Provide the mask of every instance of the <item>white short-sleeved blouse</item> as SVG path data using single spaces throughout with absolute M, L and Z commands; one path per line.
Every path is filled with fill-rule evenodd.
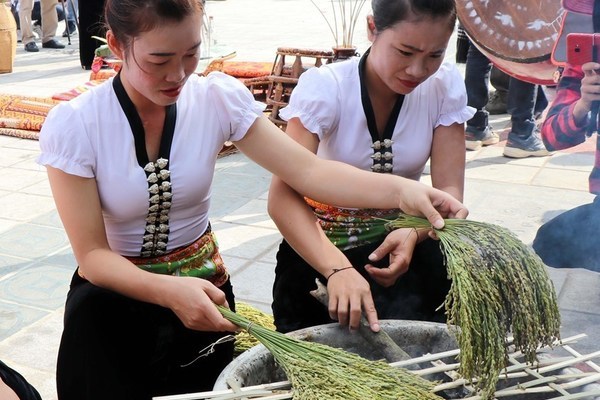
M 373 142 L 368 130 L 367 121 L 361 101 L 361 87 L 359 73 L 359 58 L 343 62 L 330 64 L 308 70 L 302 74 L 297 85 L 292 93 L 289 104 L 279 112 L 282 119 L 287 120 L 297 117 L 308 130 L 318 135 L 320 142 L 317 154 L 321 157 L 345 162 L 364 170 L 371 170 L 373 150 L 371 146 Z M 406 95 L 392 135 L 393 173 L 415 180 L 419 179 L 430 156 L 434 130 L 438 125 L 448 126 L 454 123 L 463 123 L 472 117 L 475 110 L 467 105 L 466 91 L 463 79 L 456 67 L 450 63 L 443 63 L 437 72 L 413 90 L 410 94 Z
M 68 102 L 59 104 L 50 111 L 40 134 L 41 154 L 37 160 L 39 164 L 56 168 L 67 173 L 87 178 L 94 178 L 97 182 L 108 239 L 111 249 L 125 256 L 140 256 L 149 212 L 149 186 L 146 174 L 138 162 L 132 128 L 116 96 L 112 78 L 106 82 Z M 250 92 L 236 79 L 218 72 L 214 72 L 206 77 L 192 75 L 186 83 L 176 104 L 177 112 L 173 138 L 169 156 L 170 188 L 168 219 L 168 239 L 166 251 L 187 245 L 195 240 L 207 229 L 212 179 L 218 153 L 226 141 L 236 141 L 244 137 L 249 128 L 262 113 L 265 105 L 255 101 Z

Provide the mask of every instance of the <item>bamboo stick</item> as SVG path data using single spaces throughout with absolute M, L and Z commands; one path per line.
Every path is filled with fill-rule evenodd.
M 600 351 L 586 355 L 582 355 L 568 345 L 588 335 L 578 334 L 561 340 L 556 346 L 561 347 L 575 357 L 550 358 L 540 362 L 544 367 L 537 369 L 537 380 L 527 382 L 517 387 L 512 387 L 500 390 L 495 393 L 495 397 L 503 397 L 526 394 L 556 392 L 556 389 L 549 386 L 544 386 L 533 388 L 528 386 L 573 379 L 574 381 L 559 385 L 562 390 L 573 389 L 592 382 L 600 382 L 600 366 L 589 360 L 600 356 Z M 244 387 L 234 390 L 230 389 L 197 393 L 154 397 L 153 400 L 199 400 L 203 399 L 220 400 L 246 399 L 278 400 L 291 399 L 293 395 L 289 381 L 271 383 Z M 459 355 L 459 349 L 429 354 L 389 364 L 396 367 L 401 367 L 427 362 L 438 363 L 432 367 L 410 372 L 421 375 L 425 375 L 456 370 L 460 364 L 446 364 L 440 360 L 444 358 L 453 357 Z M 531 364 L 519 362 L 516 357 L 522 354 L 518 351 L 511 353 L 512 362 L 517 363 L 508 367 L 501 377 L 505 379 L 512 379 L 532 376 L 526 371 L 535 372 L 531 368 Z M 581 362 L 585 362 L 598 373 L 592 373 L 570 374 L 546 377 L 540 376 L 544 373 L 550 372 L 576 364 Z M 434 389 L 435 393 L 450 389 L 455 389 L 462 386 L 469 385 L 471 381 L 463 378 L 459 378 L 449 382 L 439 384 Z M 564 393 L 560 396 L 552 399 L 574 400 L 588 396 L 600 396 L 600 391 L 589 391 L 581 394 L 574 394 Z M 482 400 L 480 395 L 463 398 L 463 400 Z M 511 343 L 513 339 L 509 337 L 506 342 Z M 286 391 L 283 393 L 274 393 L 274 391 Z

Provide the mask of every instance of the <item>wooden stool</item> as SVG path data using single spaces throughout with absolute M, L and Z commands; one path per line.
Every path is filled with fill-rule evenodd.
M 333 58 L 333 52 L 320 50 L 309 49 L 287 48 L 280 47 L 277 50 L 272 72 L 268 78 L 269 83 L 266 95 L 267 110 L 270 110 L 269 119 L 277 125 L 284 131 L 287 124 L 287 122 L 279 118 L 279 110 L 288 104 L 290 96 L 298 81 L 298 79 L 303 72 L 312 67 L 319 67 L 325 63 L 331 62 Z

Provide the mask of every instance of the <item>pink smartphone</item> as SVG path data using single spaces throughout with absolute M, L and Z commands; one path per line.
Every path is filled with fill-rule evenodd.
M 584 33 L 569 33 L 567 36 L 567 63 L 574 65 L 582 65 L 588 62 L 600 60 L 600 34 Z

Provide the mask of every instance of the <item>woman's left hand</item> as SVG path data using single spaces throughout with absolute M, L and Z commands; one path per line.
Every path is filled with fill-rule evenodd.
M 411 182 L 407 180 L 408 184 L 400 203 L 399 208 L 404 212 L 411 215 L 426 217 L 433 227 L 440 230 L 444 225 L 444 218 L 454 218 L 465 219 L 468 215 L 468 210 L 461 202 L 451 195 L 441 190 L 426 186 L 422 183 L 415 181 Z
M 418 240 L 418 235 L 417 230 L 410 228 L 395 230 L 388 234 L 382 244 L 376 249 L 372 253 L 369 257 L 370 261 L 374 262 L 382 259 L 389 254 L 390 258 L 390 265 L 386 268 L 379 268 L 367 263 L 365 267 L 366 272 L 380 285 L 384 287 L 391 287 L 404 274 L 408 271 L 413 252 Z

